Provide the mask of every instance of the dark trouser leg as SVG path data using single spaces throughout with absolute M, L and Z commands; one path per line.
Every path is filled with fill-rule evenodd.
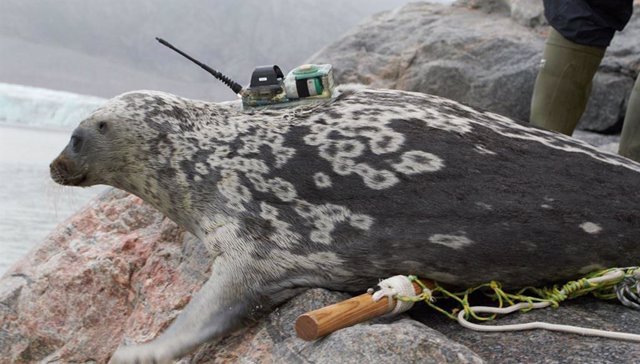
M 532 99 L 530 119 L 532 124 L 548 129 L 571 135 L 585 109 L 590 92 L 592 80 L 606 49 L 576 44 L 564 38 L 556 31 L 552 29 L 545 44 L 541 66 L 535 85 Z
M 640 162 L 640 75 L 636 80 L 636 81 L 630 96 L 625 116 L 619 150 L 619 154 L 634 160 Z

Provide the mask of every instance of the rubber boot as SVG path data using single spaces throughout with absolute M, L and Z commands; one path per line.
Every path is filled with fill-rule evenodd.
M 534 88 L 531 106 L 530 123 L 551 130 L 557 131 L 567 135 L 571 135 L 584 111 L 591 91 L 592 79 L 604 55 L 606 48 L 601 48 L 576 44 L 566 39 L 552 28 L 546 42 L 540 68 Z
M 629 99 L 624 121 L 619 149 L 619 154 L 626 157 L 634 160 L 640 163 L 640 74 L 637 78 Z

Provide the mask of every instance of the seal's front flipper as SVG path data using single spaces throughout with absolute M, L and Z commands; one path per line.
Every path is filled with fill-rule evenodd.
M 167 363 L 188 353 L 201 344 L 226 335 L 233 331 L 255 315 L 256 304 L 247 300 L 253 290 L 250 285 L 245 284 L 243 277 L 252 276 L 236 265 L 231 266 L 224 256 L 219 256 L 214 263 L 211 277 L 202 287 L 168 329 L 157 338 L 149 343 L 119 348 L 111 358 L 111 363 Z

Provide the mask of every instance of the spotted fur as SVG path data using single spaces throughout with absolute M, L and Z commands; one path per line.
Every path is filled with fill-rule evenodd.
M 164 336 L 144 346 L 119 349 L 114 362 L 163 361 L 180 356 L 208 339 L 225 335 L 235 328 L 310 286 L 360 292 L 381 278 L 397 274 L 415 274 L 461 288 L 495 279 L 511 288 L 573 278 L 587 267 L 637 264 L 640 257 L 639 163 L 598 150 L 582 142 L 435 96 L 407 92 L 343 88 L 335 99 L 321 104 L 284 109 L 239 110 L 236 106 L 194 101 L 159 92 L 143 91 L 124 94 L 113 99 L 82 122 L 73 134 L 80 142 L 75 147 L 70 144 L 52 166 L 52 174 L 59 183 L 80 185 L 109 184 L 140 196 L 200 238 L 215 257 L 212 277 Z

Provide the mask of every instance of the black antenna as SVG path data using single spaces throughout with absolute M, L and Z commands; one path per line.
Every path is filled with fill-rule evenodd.
M 168 42 L 163 39 L 156 37 L 155 39 L 163 45 L 173 50 L 191 61 L 196 64 L 221 81 L 233 90 L 234 93 L 239 94 L 242 90 L 242 86 L 221 73 L 198 61 L 182 51 L 178 49 Z

